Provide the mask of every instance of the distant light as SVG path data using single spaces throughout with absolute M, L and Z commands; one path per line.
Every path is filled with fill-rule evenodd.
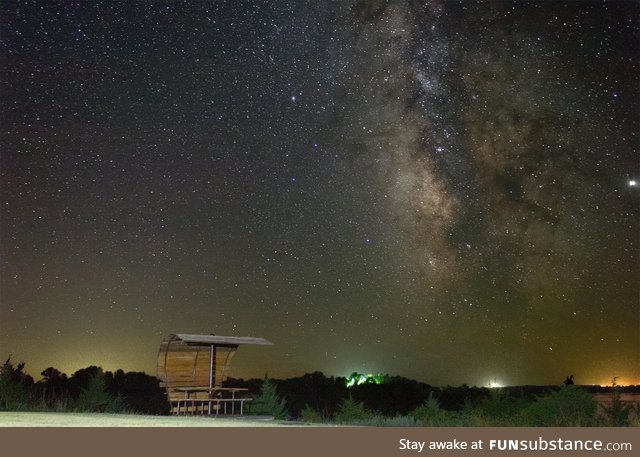
M 370 374 L 372 373 L 364 374 L 355 372 L 345 379 L 345 384 L 347 388 L 349 388 L 365 384 L 382 384 L 386 382 L 388 378 L 388 375 L 379 373 L 377 374 Z
M 617 376 L 604 381 L 599 384 L 601 387 L 622 387 L 629 386 L 640 385 L 640 380 L 634 382 L 631 378 L 617 377 Z
M 631 187 L 636 187 L 638 184 L 636 180 L 633 179 L 628 181 L 628 185 Z
M 294 95 L 295 96 L 291 96 L 291 101 L 295 102 L 296 100 L 296 96 Z
M 494 378 L 489 384 L 488 387 L 491 388 L 501 388 L 505 386 L 501 383 L 497 381 L 498 380 Z

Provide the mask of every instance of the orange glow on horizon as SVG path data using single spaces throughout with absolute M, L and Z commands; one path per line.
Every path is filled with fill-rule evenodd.
M 615 386 L 623 387 L 640 385 L 640 380 L 633 381 L 628 378 L 620 377 L 615 377 Z M 601 381 L 598 385 L 602 387 L 613 387 L 614 383 L 613 382 L 613 376 L 606 381 L 602 382 Z

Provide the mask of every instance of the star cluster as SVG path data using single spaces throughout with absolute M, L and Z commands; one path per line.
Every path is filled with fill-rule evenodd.
M 638 132 L 639 122 L 639 6 L 632 2 L 530 2 L 404 1 L 240 2 L 6 2 L 2 5 L 0 102 L 1 116 L 0 348 L 25 360 L 35 375 L 51 364 L 68 372 L 91 364 L 153 373 L 158 343 L 166 334 L 179 332 L 262 336 L 276 343 L 273 349 L 245 348 L 234 363 L 235 376 L 285 376 L 317 370 L 340 376 L 355 371 L 396 373 L 436 384 L 481 384 L 496 377 L 507 383 L 556 383 L 572 372 L 580 383 L 598 383 L 616 376 L 634 383 L 640 379 Z

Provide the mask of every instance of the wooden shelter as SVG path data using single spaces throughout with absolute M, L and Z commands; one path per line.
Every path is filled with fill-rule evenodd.
M 231 359 L 240 345 L 271 345 L 272 343 L 262 338 L 188 334 L 171 334 L 162 341 L 158 354 L 157 369 L 157 375 L 161 386 L 167 389 L 168 398 L 172 405 L 180 408 L 180 402 L 186 399 L 193 400 L 199 400 L 201 404 L 217 396 L 221 397 L 222 384 L 228 376 Z M 211 401 L 208 402 L 209 410 L 211 410 Z

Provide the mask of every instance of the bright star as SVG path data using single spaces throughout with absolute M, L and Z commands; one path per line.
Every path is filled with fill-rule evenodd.
M 628 181 L 628 185 L 631 187 L 636 187 L 638 184 L 636 180 L 633 179 Z

